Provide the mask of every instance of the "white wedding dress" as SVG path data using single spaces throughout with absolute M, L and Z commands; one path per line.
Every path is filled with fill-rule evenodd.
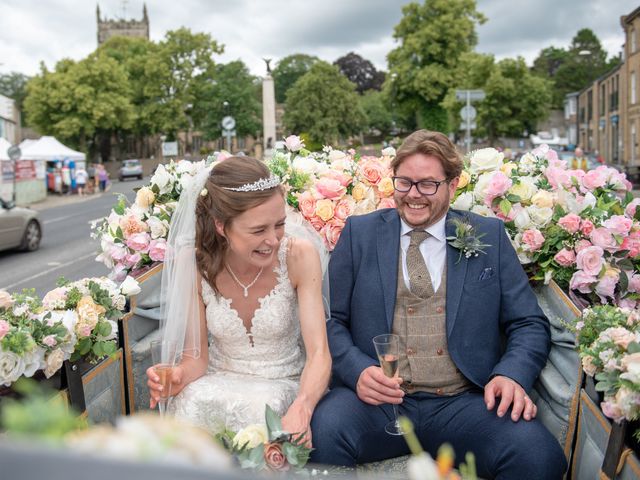
M 259 300 L 259 305 L 253 317 L 251 335 L 246 329 L 236 310 L 232 308 L 231 301 L 221 296 L 216 296 L 207 282 L 202 281 L 202 294 L 206 309 L 206 320 L 209 337 L 209 360 L 207 373 L 184 388 L 170 403 L 168 410 L 178 417 L 200 426 L 215 434 L 225 429 L 236 431 L 250 424 L 265 422 L 265 405 L 269 404 L 279 415 L 283 415 L 297 396 L 300 376 L 305 362 L 305 355 L 301 337 L 296 293 L 289 280 L 286 260 L 289 238 L 284 236 L 278 252 L 277 284 L 269 294 Z

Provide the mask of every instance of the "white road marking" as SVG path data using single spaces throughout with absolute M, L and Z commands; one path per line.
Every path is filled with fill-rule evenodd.
M 74 215 L 66 215 L 68 216 L 57 217 L 52 219 L 46 220 L 42 223 L 45 225 L 56 222 L 68 219 L 74 217 Z
M 48 261 L 47 266 L 58 266 L 62 263 L 60 262 L 49 262 Z
M 6 286 L 0 287 L 0 290 L 7 290 L 16 286 L 30 281 L 48 274 L 56 270 L 87 259 L 96 256 L 96 253 L 91 253 L 62 264 L 58 265 L 43 271 L 39 273 L 23 279 L 18 282 Z

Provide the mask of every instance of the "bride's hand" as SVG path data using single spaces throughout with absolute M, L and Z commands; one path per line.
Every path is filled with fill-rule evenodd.
M 160 379 L 156 373 L 153 365 L 146 370 L 146 374 L 148 378 L 147 384 L 150 392 L 150 408 L 154 409 L 160 398 L 160 393 L 162 390 L 162 385 L 159 383 Z M 182 384 L 182 380 L 184 372 L 182 366 L 174 366 L 171 371 L 171 397 L 176 395 L 185 387 Z
M 309 409 L 300 403 L 294 401 L 286 413 L 282 418 L 282 426 L 285 431 L 295 435 L 305 432 L 304 438 L 306 446 L 311 449 L 312 445 L 312 437 L 310 424 L 312 413 Z

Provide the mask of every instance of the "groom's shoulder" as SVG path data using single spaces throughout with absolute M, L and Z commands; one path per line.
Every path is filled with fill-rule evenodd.
M 464 211 L 453 209 L 449 209 L 449 218 L 466 219 L 471 224 L 480 229 L 489 230 L 499 228 L 504 228 L 504 224 L 503 221 L 495 217 L 487 217 L 468 211 Z
M 371 228 L 381 223 L 392 222 L 399 217 L 395 208 L 387 208 L 374 211 L 366 214 L 349 216 L 349 220 L 352 228 Z

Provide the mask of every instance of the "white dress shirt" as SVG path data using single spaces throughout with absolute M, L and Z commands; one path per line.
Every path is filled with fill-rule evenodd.
M 446 258 L 446 234 L 445 230 L 446 214 L 437 222 L 424 230 L 431 235 L 419 245 L 419 249 L 425 261 L 431 280 L 433 287 L 433 291 L 436 292 L 440 285 Z M 402 252 L 402 260 L 403 276 L 406 287 L 410 290 L 410 282 L 406 262 L 407 251 L 410 243 L 409 232 L 415 229 L 406 224 L 401 218 L 401 233 L 400 244 Z

